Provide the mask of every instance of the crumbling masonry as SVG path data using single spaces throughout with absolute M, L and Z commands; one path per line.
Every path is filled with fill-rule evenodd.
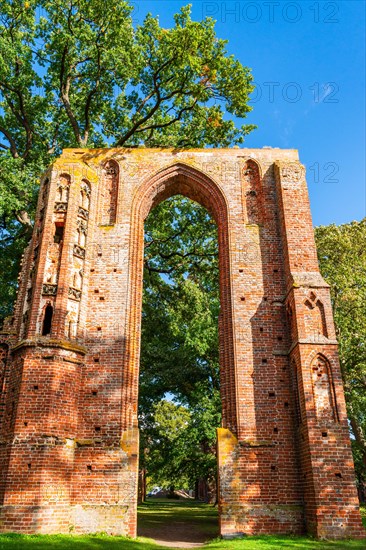
M 15 310 L 1 341 L 1 531 L 83 533 L 104 531 L 135 536 L 138 462 L 137 409 L 143 258 L 143 223 L 153 206 L 173 195 L 182 194 L 204 205 L 218 224 L 221 307 L 219 328 L 223 425 L 218 430 L 220 525 L 222 535 L 308 532 L 320 537 L 363 536 L 357 498 L 342 384 L 328 287 L 319 273 L 303 165 L 294 149 L 231 149 L 177 151 L 160 149 L 66 150 L 42 179 L 33 238 L 24 255 Z

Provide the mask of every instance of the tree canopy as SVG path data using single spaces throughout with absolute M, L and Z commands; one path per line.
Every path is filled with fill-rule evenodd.
M 191 489 L 197 480 L 204 479 L 211 482 L 216 479 L 217 469 L 215 448 L 216 444 L 216 433 L 215 428 L 220 422 L 219 406 L 217 400 L 213 400 L 207 397 L 200 404 L 190 408 L 165 400 L 156 403 L 150 417 L 142 426 L 143 444 L 146 451 L 142 461 L 147 469 L 150 484 L 165 487 L 174 486 L 185 489 Z
M 251 71 L 227 52 L 226 40 L 217 38 L 211 17 L 199 22 L 191 21 L 190 6 L 183 7 L 175 16 L 174 27 L 167 29 L 161 27 L 158 19 L 149 14 L 140 26 L 133 27 L 131 3 L 120 0 L 105 4 L 97 0 L 0 0 L 0 232 L 5 242 L 3 253 L 7 255 L 7 273 L 0 282 L 1 316 L 10 312 L 15 292 L 11 279 L 18 270 L 20 253 L 30 236 L 40 174 L 65 147 L 152 146 L 188 147 L 227 146 L 243 142 L 245 135 L 253 129 L 252 125 L 236 126 L 235 121 L 246 116 L 251 109 L 248 102 L 253 86 Z

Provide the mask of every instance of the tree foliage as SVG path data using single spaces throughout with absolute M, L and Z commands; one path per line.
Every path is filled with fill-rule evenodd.
M 148 428 L 144 430 L 146 451 L 144 459 L 151 485 L 159 485 L 163 487 L 175 486 L 186 489 L 192 488 L 197 479 L 215 479 L 217 470 L 215 453 L 216 435 L 214 427 L 220 420 L 218 401 L 207 398 L 200 405 L 190 409 L 186 407 L 167 400 L 162 400 L 155 405 L 150 420 Z M 148 433 L 150 439 L 145 438 Z
M 361 483 L 366 483 L 366 218 L 359 222 L 353 222 L 337 226 L 333 225 L 317 227 L 315 233 L 321 271 L 325 279 L 330 285 L 335 324 L 339 343 L 340 359 L 346 397 L 349 420 L 354 440 L 353 444 L 358 478 Z
M 221 421 L 221 412 L 218 351 L 218 317 L 219 311 L 217 229 L 216 225 L 203 207 L 185 198 L 179 196 L 171 198 L 157 206 L 147 219 L 145 225 L 145 257 L 140 388 L 140 420 L 142 448 L 141 465 L 145 467 L 153 484 L 192 487 L 197 479 L 214 479 L 216 468 L 215 444 L 216 430 Z M 186 420 L 184 426 L 175 432 L 172 427 L 182 414 Z M 166 416 L 168 427 L 165 435 L 162 415 Z M 167 396 L 176 403 L 166 401 Z
M 202 147 L 209 146 L 227 146 L 242 142 L 246 134 L 254 128 L 249 124 L 237 128 L 233 119 L 245 117 L 249 110 L 248 99 L 253 88 L 251 71 L 227 52 L 226 41 L 216 38 L 213 19 L 207 18 L 201 22 L 191 21 L 189 6 L 183 8 L 175 17 L 174 27 L 167 29 L 161 28 L 158 18 L 148 15 L 142 24 L 134 28 L 131 19 L 132 5 L 122 0 L 106 3 L 95 0 L 0 0 L 0 231 L 8 246 L 2 251 L 9 256 L 15 272 L 19 265 L 19 250 L 15 242 L 21 238 L 22 246 L 30 236 L 40 174 L 65 147 L 138 146 Z M 9 276 L 0 281 L 0 294 L 5 300 L 2 312 L 9 313 L 14 295 L 14 284 L 6 288 Z
M 146 401 L 149 397 L 162 398 L 167 391 L 173 393 L 182 401 L 192 404 L 195 385 L 205 382 L 208 394 L 219 388 L 218 371 L 218 316 L 219 310 L 217 226 L 204 208 L 183 197 L 172 197 L 155 208 L 145 222 L 145 256 L 141 370 L 141 388 L 147 387 L 147 392 L 141 391 L 141 399 Z

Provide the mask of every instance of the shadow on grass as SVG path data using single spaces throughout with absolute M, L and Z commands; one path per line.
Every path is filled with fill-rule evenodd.
M 140 539 L 130 539 L 123 537 L 111 537 L 103 534 L 90 536 L 45 535 L 22 535 L 10 533 L 0 535 L 0 550 L 91 550 L 158 550 L 159 547 L 152 541 Z
M 166 543 L 203 543 L 218 536 L 218 513 L 215 507 L 195 501 L 188 500 L 180 501 L 171 501 L 164 499 L 150 499 L 138 508 L 138 535 L 154 539 L 154 540 Z
M 217 540 L 212 542 L 205 546 L 205 550 L 295 550 L 366 550 L 366 540 L 348 540 L 334 541 L 314 540 L 304 537 L 278 536 L 251 536 L 246 538 L 230 541 Z
M 112 537 L 101 535 L 80 537 L 76 536 L 50 535 L 29 535 L 5 534 L 0 536 L 0 550 L 7 550 L 109 550 L 160 550 L 164 548 L 151 541 L 142 539 L 134 540 L 121 537 Z M 366 550 L 366 540 L 336 541 L 317 541 L 302 537 L 289 537 L 263 536 L 261 537 L 250 537 L 238 540 L 228 541 L 218 539 L 204 546 L 204 550 L 331 550 Z

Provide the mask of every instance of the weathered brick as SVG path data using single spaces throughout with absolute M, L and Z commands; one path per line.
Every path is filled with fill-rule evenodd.
M 175 194 L 183 194 L 207 208 L 218 224 L 221 304 L 219 326 L 223 425 L 218 434 L 220 521 L 222 535 L 308 532 L 321 537 L 362 536 L 342 384 L 328 286 L 319 274 L 304 172 L 296 151 L 265 148 L 174 151 L 165 149 L 66 150 L 42 179 L 33 239 L 24 254 L 17 303 L 2 339 L 0 372 L 2 421 L 1 428 L 1 530 L 28 532 L 103 532 L 136 535 L 138 451 L 137 407 L 143 260 L 143 222 L 153 206 Z

